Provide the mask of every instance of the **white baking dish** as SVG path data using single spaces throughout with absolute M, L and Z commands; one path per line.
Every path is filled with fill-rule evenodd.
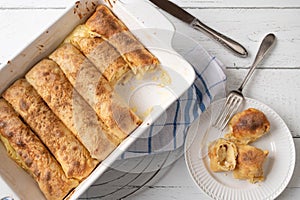
M 131 134 L 125 141 L 121 143 L 117 149 L 94 170 L 92 174 L 81 183 L 68 197 L 70 199 L 76 199 L 112 164 L 155 120 L 159 116 L 180 96 L 190 87 L 194 80 L 195 76 L 193 68 L 180 56 L 167 45 L 151 31 L 147 30 L 147 23 L 144 19 L 153 20 L 151 17 L 151 6 L 148 2 L 131 0 L 129 5 L 118 1 L 112 8 L 113 12 L 120 18 L 139 39 L 160 61 L 164 70 L 168 76 L 161 72 L 154 73 L 141 80 L 133 79 L 128 82 L 125 86 L 117 86 L 116 89 L 120 94 L 131 106 L 135 108 L 140 116 L 144 117 L 144 123 Z M 83 0 L 78 2 L 66 11 L 66 13 L 50 27 L 46 30 L 13 59 L 0 69 L 0 94 L 13 83 L 17 79 L 24 76 L 26 72 L 40 60 L 49 55 L 78 24 L 82 23 L 91 15 L 98 4 L 106 4 L 101 0 Z M 23 170 L 19 167 L 7 156 L 5 149 L 1 142 L 0 147 L 0 198 L 8 195 L 16 199 L 45 199 L 34 180 Z M 134 5 L 139 11 L 134 13 Z M 138 19 L 143 19 L 143 21 L 139 21 Z

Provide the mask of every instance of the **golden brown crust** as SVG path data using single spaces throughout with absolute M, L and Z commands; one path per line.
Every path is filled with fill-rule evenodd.
M 95 111 L 99 117 L 104 123 L 112 134 L 113 141 L 117 144 L 129 135 L 141 122 L 141 121 L 128 107 L 114 91 L 110 85 L 95 68 L 90 62 L 86 61 L 86 58 L 82 55 L 80 51 L 70 44 L 65 44 L 58 49 L 49 57 L 57 63 L 64 72 L 71 83 L 81 95 L 91 106 Z
M 247 144 L 255 141 L 259 138 L 266 134 L 270 129 L 270 124 L 264 113 L 258 110 L 253 108 L 250 108 L 242 112 L 238 113 L 230 120 L 229 125 L 230 133 L 225 136 L 225 137 L 230 139 L 242 144 Z
M 29 83 L 25 79 L 21 79 L 16 82 L 4 92 L 3 96 L 23 118 L 38 135 L 43 142 L 49 149 L 61 165 L 67 177 L 81 180 L 89 175 L 96 165 L 97 161 L 91 158 L 88 152 L 85 148 L 69 130 L 48 107 L 42 99 Z
M 99 80 L 102 75 L 88 59 L 73 45 L 69 43 L 65 43 L 56 49 L 49 57 L 51 59 L 56 62 L 63 71 L 69 80 L 72 85 L 78 90 L 78 87 L 80 87 L 80 85 L 87 85 L 88 87 L 92 87 Z M 84 70 L 88 71 L 85 73 L 92 72 L 89 74 L 93 77 L 87 77 L 80 71 Z M 82 88 L 82 91 L 84 91 L 89 88 Z M 85 81 L 89 81 L 87 84 L 83 84 L 84 82 Z M 90 82 L 88 78 L 92 78 Z
M 128 29 L 111 11 L 111 10 L 104 5 L 99 5 L 96 10 L 94 14 L 87 20 L 86 24 L 89 29 L 93 32 L 95 32 L 105 38 L 109 38 L 114 35 L 120 33 L 124 31 L 128 31 Z
M 107 124 L 111 131 L 111 132 L 115 133 L 116 137 L 120 139 L 121 141 L 123 140 L 133 131 L 141 124 L 141 121 L 135 113 L 129 109 L 127 105 L 121 100 L 119 96 L 113 94 L 113 95 L 109 96 L 103 95 L 98 95 L 100 94 L 99 90 L 97 92 L 99 99 L 95 109 L 97 113 L 101 116 L 100 118 L 105 122 L 103 123 Z M 99 88 L 102 92 L 102 88 L 98 87 L 98 90 Z
M 148 71 L 150 71 L 156 68 L 159 64 L 159 63 L 158 59 L 149 52 L 129 31 L 126 32 L 119 33 L 115 35 L 114 35 L 108 39 L 109 43 L 111 43 L 120 53 L 128 63 L 134 74 L 139 74 L 143 75 Z
M 231 171 L 235 169 L 236 165 L 237 150 L 236 145 L 228 140 L 220 138 L 220 139 L 215 140 L 212 144 L 209 145 L 209 150 L 208 154 L 210 159 L 210 169 L 215 172 L 227 171 Z
M 93 110 L 77 92 L 65 76 L 63 72 L 53 60 L 44 59 L 32 68 L 26 75 L 27 80 L 36 90 L 45 101 L 51 109 L 64 123 L 75 135 L 87 149 L 90 153 L 92 157 L 100 161 L 104 160 L 116 147 L 107 137 L 108 133 L 107 128 L 99 119 Z
M 158 59 L 154 56 L 139 42 L 122 22 L 104 5 L 98 5 L 96 12 L 86 21 L 86 26 L 91 32 L 95 32 L 109 42 L 113 46 L 117 49 L 127 62 L 134 73 L 142 75 L 146 73 L 146 71 L 152 70 L 158 67 L 159 63 Z
M 93 37 L 95 36 L 91 34 L 93 33 L 89 31 L 85 24 L 81 24 L 81 25 L 76 26 L 74 30 L 66 37 L 63 43 L 63 44 L 68 43 L 72 44 L 73 45 L 77 48 L 80 49 L 80 48 L 77 43 L 77 40 L 81 38 L 86 38 Z
M 248 145 L 238 145 L 237 165 L 233 173 L 234 177 L 237 179 L 247 179 L 249 182 L 254 183 L 259 182 L 264 180 L 264 178 L 263 165 L 265 161 L 268 154 L 268 151 L 264 151 L 258 148 Z
M 69 193 L 71 189 L 76 187 L 78 185 L 78 181 L 73 179 L 68 179 L 65 175 L 61 167 L 40 140 L 21 120 L 13 109 L 4 99 L 0 99 L 0 132 L 1 136 L 5 138 L 9 143 L 24 164 L 26 170 L 36 181 L 47 199 L 52 200 L 61 200 Z M 14 157 L 12 158 L 16 161 Z
M 73 45 L 83 53 L 95 66 L 104 76 L 110 83 L 111 85 L 115 85 L 130 69 L 126 62 L 117 50 L 106 41 L 101 38 L 94 35 L 89 31 L 87 27 L 83 24 L 76 27 L 72 33 L 65 39 L 64 43 L 70 43 Z
M 115 85 L 130 69 L 128 65 L 118 51 L 107 42 L 100 38 L 78 38 L 77 43 L 80 49 L 85 55 L 96 67 L 105 77 L 111 84 L 111 85 Z

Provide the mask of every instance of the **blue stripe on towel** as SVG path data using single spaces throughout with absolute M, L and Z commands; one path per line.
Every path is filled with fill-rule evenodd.
M 187 92 L 188 97 L 186 107 L 185 105 L 185 110 L 184 121 L 187 122 L 189 122 L 185 125 L 184 130 L 184 131 L 185 133 L 186 131 L 187 129 L 190 124 L 191 120 L 189 119 L 191 118 L 190 113 L 191 108 L 192 104 L 193 101 L 194 103 L 193 96 L 193 91 L 189 89 Z M 184 133 L 183 135 L 183 139 L 185 139 L 185 135 L 187 134 Z
M 185 123 L 186 122 L 190 122 L 190 109 L 192 104 L 192 100 L 191 100 L 193 97 L 193 92 L 190 90 L 188 90 L 187 94 L 188 96 L 187 103 L 185 107 L 184 116 Z
M 212 98 L 212 97 L 208 88 L 205 81 L 204 80 L 201 74 L 200 74 L 195 70 L 196 75 L 199 79 L 199 81 L 200 79 L 205 89 L 205 91 L 211 100 Z
M 222 80 L 217 82 L 214 84 L 210 86 L 210 90 L 211 89 L 217 86 L 218 85 L 219 85 L 224 82 L 226 82 L 227 78 L 226 78 Z
M 196 103 L 194 103 L 193 110 L 193 116 L 195 120 L 199 115 L 199 111 L 198 108 L 199 110 L 198 104 L 196 99 Z M 192 86 L 192 87 L 195 92 L 195 85 Z
M 155 126 L 151 125 L 153 126 L 150 126 L 150 128 L 148 140 L 148 153 L 150 154 L 152 151 L 152 139 L 153 127 Z
M 203 102 L 203 97 L 202 93 L 198 87 L 197 88 L 195 84 L 196 95 L 197 93 L 198 98 L 199 98 L 197 103 L 201 104 L 200 105 L 200 108 L 202 112 L 204 112 L 206 108 Z
M 173 121 L 174 125 L 173 131 L 174 145 L 174 149 L 178 148 L 175 146 L 177 146 L 176 143 L 177 142 L 176 138 L 177 122 L 178 114 L 180 107 L 180 101 L 178 100 L 176 101 L 177 105 L 176 110 L 174 118 L 174 123 Z
M 199 78 L 199 81 L 200 79 L 205 89 L 205 93 L 207 94 L 211 101 L 212 99 L 212 95 L 211 95 L 206 83 L 202 76 L 203 73 L 208 69 L 210 65 L 216 58 L 214 56 L 209 62 L 201 73 L 200 73 L 195 69 L 196 76 Z
M 203 70 L 201 73 L 202 74 L 207 70 L 210 65 L 216 58 L 217 57 L 212 57 L 212 58 L 207 65 Z

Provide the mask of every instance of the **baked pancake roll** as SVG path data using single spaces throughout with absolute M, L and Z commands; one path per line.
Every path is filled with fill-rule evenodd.
M 86 30 L 85 25 L 79 25 L 64 42 L 69 42 L 79 49 L 95 66 L 104 76 L 112 85 L 115 85 L 130 69 L 126 62 L 117 50 L 106 41 L 101 38 L 97 37 L 88 37 L 89 33 L 82 33 Z
M 97 161 L 91 158 L 90 154 L 86 149 L 77 139 L 73 134 L 59 119 L 50 109 L 30 84 L 25 79 L 21 79 L 16 82 L 4 92 L 3 96 L 23 118 L 48 148 L 61 165 L 65 173 L 68 178 L 74 178 L 81 180 L 89 175 L 96 165 Z
M 61 200 L 69 193 L 71 189 L 76 187 L 79 183 L 77 180 L 67 178 L 59 164 L 40 140 L 21 120 L 11 106 L 4 99 L 0 99 L 0 137 L 6 148 L 10 157 L 33 177 L 38 184 L 45 197 L 49 200 Z
M 210 159 L 210 169 L 215 172 L 227 171 L 231 171 L 235 169 L 236 165 L 237 149 L 236 145 L 228 140 L 220 138 L 216 140 L 209 145 L 209 148 L 208 155 Z
M 57 63 L 64 72 L 70 82 L 79 93 L 92 107 L 100 118 L 108 128 L 115 143 L 119 143 L 141 124 L 141 121 L 138 117 L 123 101 L 114 91 L 106 79 L 102 75 L 86 58 L 82 53 L 71 44 L 64 44 L 53 53 L 50 57 L 52 59 Z
M 158 67 L 159 63 L 158 59 L 153 55 L 139 42 L 122 22 L 112 13 L 110 9 L 103 5 L 99 5 L 96 10 L 94 14 L 87 20 L 86 25 L 89 31 L 92 32 L 108 41 L 111 45 L 115 47 L 128 63 L 130 67 L 134 74 L 142 75 L 148 71 L 154 69 Z
M 264 178 L 263 165 L 269 152 L 266 150 L 264 151 L 258 148 L 252 146 L 246 145 L 238 145 L 238 147 L 237 165 L 233 173 L 235 179 L 247 179 L 250 183 L 254 183 L 259 182 L 264 180 Z
M 54 61 L 45 58 L 32 68 L 26 75 L 27 81 L 31 84 L 52 110 L 60 119 L 75 135 L 90 153 L 92 157 L 100 161 L 104 160 L 116 147 L 108 138 L 109 133 L 107 129 L 91 107 L 87 103 L 78 93 L 73 87 L 62 71 Z
M 270 131 L 270 124 L 267 118 L 264 113 L 258 110 L 253 108 L 250 108 L 242 112 L 235 114 L 231 120 L 230 119 L 229 125 L 230 133 L 225 136 L 225 137 L 235 141 L 242 144 L 247 144 L 255 141 Z

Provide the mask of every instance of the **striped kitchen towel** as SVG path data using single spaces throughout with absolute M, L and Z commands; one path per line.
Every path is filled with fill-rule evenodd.
M 209 55 L 200 45 L 196 45 L 195 47 L 181 55 L 195 68 L 196 78 L 194 84 L 176 101 L 175 101 L 159 119 L 139 138 L 133 144 L 127 151 L 123 153 L 121 157 L 122 159 L 152 154 L 174 150 L 184 145 L 185 137 L 189 126 L 206 109 L 214 98 L 219 97 L 225 97 L 225 92 L 226 76 L 223 71 L 223 67 L 217 59 Z

